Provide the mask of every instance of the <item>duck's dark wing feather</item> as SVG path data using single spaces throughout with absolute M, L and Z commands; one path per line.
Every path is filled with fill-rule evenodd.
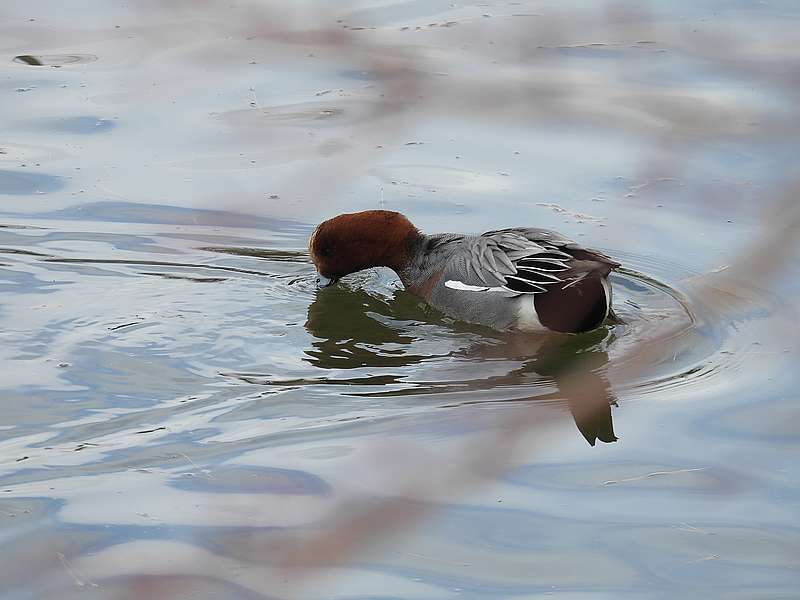
M 461 242 L 466 243 L 469 250 L 467 261 L 467 275 L 474 274 L 489 289 L 498 289 L 517 294 L 532 294 L 543 293 L 553 284 L 574 285 L 590 274 L 605 276 L 620 264 L 601 253 L 583 248 L 558 233 L 546 230 L 529 228 L 515 228 L 487 232 L 475 238 L 461 238 Z
M 557 232 L 549 230 L 536 228 L 510 228 L 486 232 L 482 236 L 494 237 L 499 234 L 512 234 L 523 238 L 541 246 L 557 249 L 569 254 L 576 259 L 594 261 L 608 265 L 611 271 L 621 266 L 619 262 L 599 251 L 585 248 L 576 243 L 572 240 Z

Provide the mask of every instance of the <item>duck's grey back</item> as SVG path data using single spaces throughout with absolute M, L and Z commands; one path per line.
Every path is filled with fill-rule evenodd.
M 407 270 L 400 275 L 409 290 L 425 298 L 431 305 L 454 318 L 502 330 L 511 328 L 544 329 L 537 313 L 540 308 L 546 311 L 543 318 L 551 323 L 548 327 L 561 331 L 571 331 L 571 321 L 575 321 L 577 330 L 598 326 L 610 308 L 610 286 L 604 281 L 608 273 L 619 264 L 601 253 L 583 248 L 558 233 L 547 230 L 528 228 L 514 228 L 487 232 L 479 236 L 448 234 L 421 237 L 413 251 Z M 593 306 L 591 296 L 605 306 Z M 576 310 L 575 314 L 562 314 L 563 310 Z M 585 289 L 590 295 L 585 298 L 581 289 Z

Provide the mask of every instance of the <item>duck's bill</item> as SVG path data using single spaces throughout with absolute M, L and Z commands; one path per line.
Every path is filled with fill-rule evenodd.
M 323 288 L 328 287 L 336 283 L 337 279 L 335 278 L 330 278 L 318 273 L 316 279 L 316 283 L 319 288 Z

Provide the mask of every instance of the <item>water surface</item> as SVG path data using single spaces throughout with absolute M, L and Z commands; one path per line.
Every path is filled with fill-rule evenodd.
M 115 4 L 9 3 L 0 8 L 0 396 L 0 586 L 3 598 L 81 597 L 380 598 L 794 598 L 800 585 L 797 381 L 797 249 L 787 240 L 778 277 L 747 277 L 712 300 L 699 301 L 698 284 L 724 270 L 763 233 L 762 224 L 793 171 L 797 154 L 797 10 L 792 3 L 678 3 L 669 7 L 559 3 L 360 2 L 333 9 L 325 4 Z M 616 309 L 625 322 L 566 340 L 502 334 L 451 321 L 418 303 L 387 270 L 365 272 L 318 291 L 305 246 L 315 223 L 336 213 L 379 207 L 405 212 L 423 231 L 478 231 L 525 224 L 556 229 L 623 262 L 613 278 Z M 376 523 L 370 545 L 359 546 L 338 565 L 287 576 L 278 570 L 283 540 L 318 533 L 340 522 L 348 506 L 376 505 L 387 498 L 419 508 L 422 519 L 388 535 Z M 470 448 L 493 452 L 503 425 L 518 418 L 530 420 L 511 469 L 493 472 L 463 489 L 445 485 Z M 644 341 L 670 335 L 623 377 L 620 369 Z M 592 393 L 589 404 L 573 387 L 576 369 Z

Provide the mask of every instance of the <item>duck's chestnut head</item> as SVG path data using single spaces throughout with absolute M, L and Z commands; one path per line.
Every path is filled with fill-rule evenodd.
M 323 287 L 331 284 L 341 277 L 365 269 L 378 266 L 386 266 L 400 272 L 408 260 L 409 250 L 414 241 L 420 234 L 410 221 L 398 212 L 379 210 L 371 210 L 362 212 L 343 214 L 321 223 L 314 231 L 309 242 L 309 253 L 318 273 L 318 284 Z

